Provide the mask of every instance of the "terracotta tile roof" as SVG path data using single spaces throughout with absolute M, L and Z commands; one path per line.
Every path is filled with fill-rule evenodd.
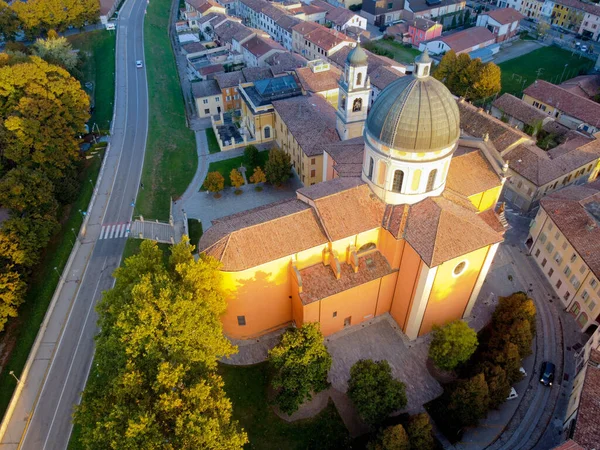
M 541 199 L 540 203 L 542 207 L 595 275 L 600 278 L 600 186 L 588 185 L 581 186 L 568 186 Z
M 211 12 L 196 19 L 199 26 L 203 25 L 204 23 L 211 22 L 214 20 L 213 26 L 222 22 L 223 21 L 227 20 L 227 16 L 224 15 L 219 13 Z
M 287 32 L 291 34 L 292 32 L 292 28 L 301 22 L 300 20 L 294 17 L 288 15 L 284 15 L 275 21 L 275 22 L 278 26 Z
M 298 195 L 306 197 L 312 201 L 326 233 L 331 241 L 337 240 L 376 228 L 381 225 L 385 207 L 383 203 L 377 196 L 373 194 L 369 187 L 359 179 L 340 178 L 325 183 L 321 183 L 298 190 Z M 330 194 L 326 191 L 337 191 Z
M 420 256 L 423 261 L 430 267 L 435 267 L 447 261 L 503 240 L 502 234 L 491 227 L 486 220 L 478 215 L 476 210 L 468 200 L 447 190 L 440 197 L 430 197 L 416 204 L 410 206 L 404 205 L 388 206 L 384 220 L 384 227 L 390 231 L 394 236 L 403 237 Z
M 198 72 L 203 76 L 213 75 L 219 73 L 224 72 L 224 66 L 221 64 L 212 64 L 214 65 L 205 66 L 198 69 Z
M 490 208 L 480 213 L 479 212 L 479 217 L 485 221 L 493 230 L 499 233 L 504 233 L 505 229 L 499 217 L 494 208 Z
M 222 270 L 234 272 L 247 269 L 327 243 L 327 238 L 320 226 L 313 209 L 305 203 L 296 199 L 272 204 L 223 218 L 215 222 L 203 235 L 199 244 L 199 250 L 221 261 L 223 265 Z
M 587 368 L 583 384 L 577 416 L 573 440 L 583 447 L 590 450 L 599 448 L 600 444 L 600 427 L 598 422 L 600 415 L 600 368 L 589 365 Z
M 543 80 L 537 80 L 523 91 L 525 94 L 537 100 L 552 106 L 569 115 L 591 125 L 596 126 L 600 117 L 600 104 L 586 98 L 575 95 L 563 88 L 552 84 Z
M 404 75 L 396 70 L 389 67 L 384 66 L 380 66 L 375 69 L 371 71 L 369 75 L 371 84 L 381 90 L 385 89 L 391 83 Z
M 265 61 L 269 66 L 274 76 L 284 73 L 292 72 L 297 68 L 304 67 L 308 61 L 307 59 L 300 55 L 295 53 L 283 52 L 278 52 L 268 57 Z
M 256 36 L 254 36 L 242 44 L 243 49 L 244 48 L 258 58 L 259 58 L 266 54 L 272 50 L 278 50 L 284 52 L 285 50 L 280 44 L 273 40 L 269 38 L 263 38 Z
M 221 91 L 218 84 L 216 80 L 206 80 L 203 81 L 192 83 L 192 88 L 193 94 L 195 99 L 202 98 L 212 96 L 221 96 Z
M 430 4 L 425 0 L 410 0 L 410 7 L 413 12 L 421 12 L 439 8 L 441 4 L 437 3 Z M 464 3 L 465 0 L 445 0 L 443 4 L 446 7 L 455 4 Z
M 269 67 L 249 67 L 241 70 L 247 82 L 253 82 L 274 77 Z
M 600 75 L 596 74 L 590 75 L 581 75 L 565 81 L 558 86 L 576 95 L 591 99 L 600 93 Z
M 541 122 L 549 118 L 547 114 L 537 108 L 514 96 L 508 93 L 507 92 L 493 102 L 493 106 L 497 108 L 507 115 L 512 117 L 528 125 L 532 125 L 539 121 Z
M 194 42 L 192 43 L 186 44 L 181 47 L 183 51 L 187 54 L 200 52 L 206 50 L 206 47 L 202 44 L 198 42 Z
M 314 0 L 310 3 L 323 9 L 328 11 L 329 10 L 336 8 L 336 7 L 329 3 L 325 1 L 321 0 Z
M 300 82 L 305 91 L 312 93 L 316 93 L 336 89 L 339 87 L 338 82 L 341 76 L 341 71 L 334 66 L 330 66 L 329 70 L 314 73 L 310 67 L 306 67 L 297 69 L 295 71 Z
M 304 153 L 308 156 L 314 156 L 322 154 L 322 144 L 328 142 L 335 142 L 340 140 L 336 130 L 336 116 L 335 109 L 325 100 L 319 96 L 315 95 L 313 96 L 299 96 L 281 100 L 273 101 L 273 106 Z
M 187 3 L 192 6 L 195 10 L 201 13 L 204 13 L 212 8 L 215 8 L 223 10 L 224 8 L 223 6 L 211 0 L 186 0 L 186 4 Z
M 386 258 L 379 251 L 375 251 L 358 258 L 358 271 L 355 273 L 350 265 L 342 260 L 340 261 L 341 275 L 339 279 L 335 278 L 332 268 L 319 263 L 301 270 L 300 274 L 302 281 L 302 293 L 299 295 L 303 305 L 309 304 L 371 281 L 392 273 L 392 270 Z
M 514 22 L 517 22 L 524 18 L 525 16 L 516 10 L 512 8 L 501 8 L 494 10 L 483 13 L 483 15 L 486 15 L 490 17 L 500 24 L 510 24 Z
M 383 56 L 376 55 L 365 49 L 363 49 L 367 55 L 368 68 L 367 69 L 369 76 L 378 68 L 382 66 L 387 67 L 404 67 L 402 64 L 391 59 Z M 328 59 L 340 69 L 343 70 L 347 57 L 352 48 L 349 46 L 344 46 L 332 55 L 328 56 Z
M 542 128 L 546 132 L 554 134 L 559 137 L 565 134 L 569 131 L 570 131 L 569 128 L 559 123 L 554 120 L 552 120 L 545 123 Z
M 362 171 L 362 167 L 364 151 L 364 140 L 362 136 L 359 137 L 334 143 L 323 145 L 323 151 L 326 152 L 333 161 L 333 166 L 335 171 L 339 177 L 360 177 Z
M 533 143 L 532 138 L 526 134 L 518 130 L 486 113 L 483 109 L 478 108 L 463 100 L 459 100 L 458 105 L 460 113 L 460 124 L 462 129 L 469 135 L 480 138 L 487 134 L 498 151 L 502 152 L 515 145 L 520 142 L 527 143 Z
M 485 27 L 473 27 L 451 34 L 437 38 L 432 39 L 435 40 L 440 40 L 448 45 L 453 50 L 458 53 L 477 45 L 494 40 L 493 34 Z
M 242 71 L 233 71 L 235 72 L 222 73 L 215 75 L 215 79 L 218 84 L 220 89 L 224 89 L 234 87 L 246 81 L 244 75 Z
M 335 25 L 342 26 L 349 22 L 356 14 L 348 9 L 339 7 L 334 8 L 329 10 L 326 15 L 326 20 L 327 20 L 335 24 Z
M 222 43 L 231 43 L 234 37 L 239 41 L 250 36 L 254 34 L 252 30 L 238 22 L 228 20 L 214 28 L 214 32 L 221 42 Z
M 418 17 L 414 18 L 408 22 L 409 27 L 413 27 L 418 29 L 421 30 L 426 31 L 438 24 L 436 21 L 431 20 L 421 17 Z
M 501 185 L 501 180 L 500 176 L 496 174 L 486 159 L 477 148 L 458 147 L 451 161 L 446 183 L 446 187 L 466 197 L 477 194 Z
M 600 158 L 600 140 L 581 138 L 560 145 L 547 152 L 533 145 L 520 145 L 506 154 L 505 159 L 509 160 L 509 165 L 511 169 L 525 177 L 537 186 L 541 186 L 586 165 L 590 164 Z
M 325 50 L 328 51 L 343 42 L 356 42 L 343 33 L 330 29 L 318 24 L 310 22 L 301 22 L 293 27 L 293 30 L 300 34 L 304 39 Z
M 553 448 L 553 450 L 587 450 L 572 440 L 570 438 L 569 440 L 556 447 Z

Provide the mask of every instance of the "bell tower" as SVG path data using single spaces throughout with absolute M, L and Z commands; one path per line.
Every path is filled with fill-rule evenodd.
M 341 140 L 346 140 L 361 136 L 363 132 L 368 110 L 370 91 L 370 80 L 367 74 L 367 55 L 360 45 L 360 40 L 356 47 L 350 51 L 347 58 L 342 76 L 338 83 L 339 87 L 339 91 L 336 128 Z

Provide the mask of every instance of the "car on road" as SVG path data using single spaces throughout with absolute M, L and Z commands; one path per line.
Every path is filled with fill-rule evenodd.
M 514 387 L 511 387 L 510 393 L 506 400 L 511 400 L 517 398 L 518 398 L 518 394 Z
M 552 362 L 544 361 L 541 366 L 540 371 L 540 382 L 546 386 L 552 386 L 554 379 L 555 370 L 555 366 Z
M 142 68 L 143 66 L 143 64 L 141 60 L 137 60 L 136 63 L 136 67 L 138 68 Z
M 585 51 L 586 53 L 588 49 L 587 45 L 582 45 L 580 49 L 581 51 L 585 53 Z

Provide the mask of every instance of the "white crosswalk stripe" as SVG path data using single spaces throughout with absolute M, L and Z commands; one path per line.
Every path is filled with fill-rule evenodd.
M 120 223 L 118 224 L 106 224 L 102 226 L 100 235 L 98 239 L 115 239 L 126 238 L 129 236 L 131 223 Z

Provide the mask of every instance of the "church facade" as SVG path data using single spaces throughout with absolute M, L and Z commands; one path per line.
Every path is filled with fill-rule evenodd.
M 299 189 L 294 198 L 216 220 L 200 239 L 200 250 L 220 260 L 229 307 L 222 319 L 225 333 L 235 339 L 251 339 L 285 326 L 319 322 L 325 336 L 388 313 L 411 340 L 425 334 L 438 324 L 469 316 L 503 236 L 504 228 L 495 210 L 507 169 L 489 155 L 481 139 L 460 139 L 460 117 L 456 102 L 444 85 L 429 76 L 431 61 L 426 53 L 417 58 L 415 75 L 401 78 L 384 90 L 367 115 L 369 84 L 363 50 L 358 46 L 349 54 L 341 82 L 336 126 L 341 140 L 325 146 L 323 176 L 326 181 Z

